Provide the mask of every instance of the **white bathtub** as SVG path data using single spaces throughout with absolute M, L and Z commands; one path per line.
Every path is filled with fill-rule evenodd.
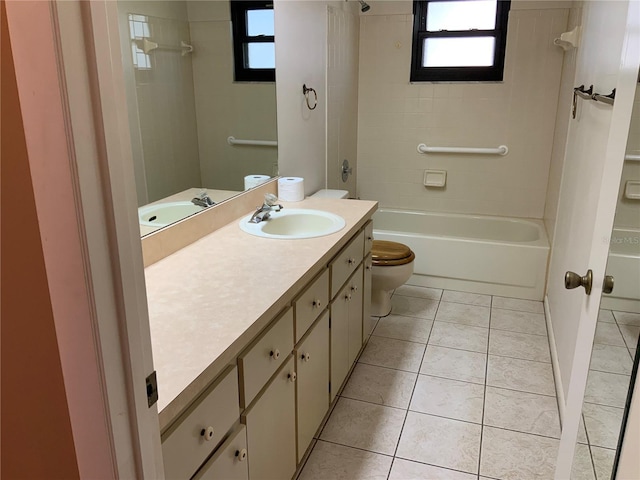
M 610 251 L 606 270 L 606 274 L 614 276 L 614 289 L 611 295 L 603 295 L 601 307 L 607 309 L 640 313 L 640 230 L 620 228 L 614 227 L 610 240 L 603 239 L 610 242 Z
M 549 247 L 546 232 L 542 221 L 499 217 L 449 214 L 381 209 L 373 217 L 375 239 L 400 242 L 409 246 L 416 255 L 414 273 L 408 284 L 536 300 L 543 300 Z

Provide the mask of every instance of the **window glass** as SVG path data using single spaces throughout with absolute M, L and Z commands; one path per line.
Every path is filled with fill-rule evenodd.
M 275 68 L 275 43 L 248 43 L 248 68 L 253 69 Z
M 450 67 L 455 66 L 460 67 L 489 66 L 493 66 L 495 37 L 473 37 L 459 38 L 451 37 L 443 38 L 433 37 L 424 39 L 422 67 Z
M 466 0 L 462 1 L 451 1 L 433 2 L 428 5 L 426 31 L 457 30 L 469 30 L 473 29 L 484 30 L 490 30 L 495 28 L 497 0 Z
M 248 36 L 274 36 L 274 14 L 273 10 L 268 10 L 263 9 L 259 10 L 247 10 L 247 32 Z

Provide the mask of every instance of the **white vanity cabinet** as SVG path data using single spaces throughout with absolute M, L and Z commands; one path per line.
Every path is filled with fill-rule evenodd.
M 368 254 L 365 258 L 363 262 L 364 267 L 363 284 L 363 344 L 367 342 L 374 328 L 374 323 L 371 316 L 371 296 L 372 274 L 372 266 L 373 266 L 371 254 Z
M 320 425 L 329 407 L 329 313 L 326 309 L 324 314 L 308 332 L 295 349 L 297 379 L 296 383 L 297 401 L 297 432 L 298 462 L 300 462 Z
M 238 429 L 224 442 L 218 450 L 204 465 L 193 478 L 193 480 L 248 480 L 248 456 L 246 434 L 246 427 L 243 425 L 239 425 Z
M 294 357 L 290 355 L 282 367 L 276 374 L 266 388 L 249 408 L 243 413 L 241 418 L 247 429 L 247 447 L 249 459 L 249 478 L 253 480 L 274 480 L 291 479 L 296 469 L 295 383 L 296 379 L 296 373 L 294 367 Z

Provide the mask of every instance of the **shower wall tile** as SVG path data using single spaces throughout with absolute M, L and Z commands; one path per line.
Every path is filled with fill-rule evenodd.
M 385 13 L 361 16 L 359 82 L 358 193 L 361 198 L 378 200 L 381 207 L 541 218 L 544 210 L 563 54 L 552 42 L 566 27 L 569 10 L 560 8 L 525 10 L 513 5 L 510 18 L 504 83 L 409 83 L 412 25 L 413 20 L 398 3 L 397 14 L 392 14 L 394 7 L 388 4 Z M 508 145 L 510 152 L 506 157 L 458 155 L 422 155 L 415 150 L 419 143 L 463 147 Z M 422 183 L 422 171 L 427 168 L 447 170 L 447 186 L 443 189 L 427 189 Z

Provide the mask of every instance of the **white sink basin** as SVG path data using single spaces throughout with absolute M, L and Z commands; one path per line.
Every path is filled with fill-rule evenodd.
M 248 215 L 240 220 L 239 225 L 242 230 L 250 234 L 266 238 L 283 239 L 301 239 L 318 237 L 328 235 L 340 231 L 346 224 L 343 218 L 330 212 L 310 209 L 289 209 L 285 208 L 278 212 L 271 212 L 271 218 L 256 224 L 248 222 L 252 215 Z
M 189 201 L 175 201 L 145 206 L 138 209 L 139 213 L 139 224 L 152 227 L 164 227 L 203 210 L 203 208 L 194 204 Z

